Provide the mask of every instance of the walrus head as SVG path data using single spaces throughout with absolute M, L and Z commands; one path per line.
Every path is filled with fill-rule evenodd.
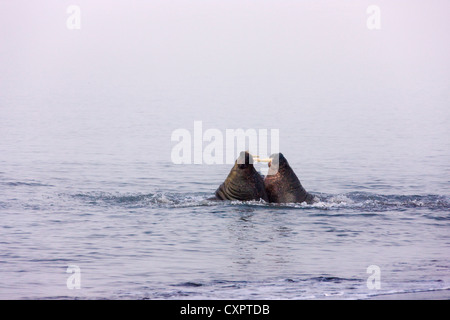
M 267 194 L 270 202 L 280 203 L 303 202 L 305 201 L 309 203 L 313 202 L 314 197 L 304 189 L 295 173 L 282 153 L 275 153 L 270 156 L 270 161 L 268 162 L 269 170 L 267 175 L 264 181 Z
M 270 156 L 270 160 L 268 163 L 269 168 L 268 175 L 273 175 L 277 174 L 280 170 L 285 171 L 283 170 L 287 170 L 290 168 L 289 164 L 287 160 L 282 153 L 275 153 Z
M 254 160 L 253 161 L 253 156 L 248 152 L 247 151 L 245 152 L 242 151 L 237 159 L 236 158 L 235 165 L 237 165 L 239 169 L 247 169 L 251 167 L 249 166 L 253 166 Z
M 268 202 L 268 198 L 264 186 L 264 182 L 260 174 L 255 169 L 253 163 L 253 158 L 251 154 L 247 152 L 241 152 L 239 156 L 225 181 L 218 188 L 215 193 L 216 197 L 222 200 L 239 200 L 243 201 L 252 200 L 258 200 L 262 199 Z

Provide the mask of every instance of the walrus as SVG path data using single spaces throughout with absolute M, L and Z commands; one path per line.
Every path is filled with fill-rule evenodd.
M 269 170 L 264 180 L 265 189 L 269 199 L 269 202 L 276 203 L 298 203 L 305 202 L 309 204 L 314 203 L 314 196 L 307 192 L 303 187 L 287 160 L 282 153 L 276 153 L 271 155 L 268 162 Z
M 239 156 L 229 174 L 223 183 L 218 188 L 215 192 L 215 200 L 238 200 L 242 201 L 257 200 L 261 199 L 267 202 L 269 201 L 264 185 L 264 181 L 261 175 L 254 168 L 252 155 L 248 152 L 242 151 Z

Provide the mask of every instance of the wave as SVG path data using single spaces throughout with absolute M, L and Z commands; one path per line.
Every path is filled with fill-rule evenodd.
M 364 211 L 402 211 L 411 208 L 426 208 L 434 210 L 450 210 L 450 197 L 441 195 L 383 195 L 364 192 L 350 192 L 350 193 L 335 195 L 330 195 L 322 194 L 319 196 L 320 200 L 311 206 L 327 209 L 330 209 L 336 207 L 343 207 L 356 209 Z
M 15 181 L 12 181 L 8 182 L 2 182 L 3 185 L 10 187 L 18 187 L 22 186 L 35 187 L 53 187 L 53 185 L 37 182 L 33 182 Z
M 181 207 L 202 206 L 213 205 L 217 202 L 210 201 L 206 196 L 200 195 L 188 195 L 173 193 L 158 192 L 146 194 L 122 194 L 102 192 L 89 192 L 87 193 L 79 193 L 72 196 L 74 198 L 81 200 L 86 203 L 91 205 L 122 206 L 130 208 L 151 207 Z
M 450 287 L 447 286 L 442 288 L 414 289 L 396 290 L 392 290 L 384 292 L 367 294 L 367 296 L 361 299 L 372 299 L 377 298 L 385 300 L 389 299 L 402 300 L 418 300 L 416 299 L 423 300 L 447 300 L 450 295 Z
M 450 287 L 422 289 L 404 289 L 385 291 L 374 293 L 369 293 L 365 290 L 346 289 L 334 288 L 331 290 L 320 292 L 320 286 L 318 291 L 312 291 L 302 287 L 296 288 L 285 288 L 273 283 L 267 284 L 258 284 L 254 285 L 243 282 L 221 287 L 213 286 L 209 287 L 205 284 L 189 283 L 172 286 L 177 289 L 164 288 L 164 289 L 147 287 L 143 288 L 139 288 L 135 291 L 123 290 L 115 293 L 107 292 L 98 294 L 83 296 L 77 296 L 76 299 L 97 300 L 124 300 L 128 299 L 135 300 L 251 300 L 272 300 L 276 299 L 289 300 L 325 300 L 329 299 L 336 300 L 422 300 L 448 300 L 450 296 Z M 32 297 L 32 299 L 41 300 L 69 300 L 74 299 L 74 296 L 67 295 L 65 296 L 54 296 Z M 29 295 L 23 298 L 30 299 Z
M 403 211 L 413 208 L 424 208 L 430 210 L 450 212 L 450 197 L 443 195 L 384 195 L 365 192 L 353 192 L 342 194 L 333 194 L 315 193 L 316 202 L 312 204 L 300 203 L 293 203 L 279 204 L 267 203 L 263 200 L 257 201 L 222 201 L 210 200 L 211 194 L 202 193 L 188 194 L 165 192 L 159 192 L 144 194 L 126 194 L 102 192 L 75 193 L 72 197 L 81 201 L 88 205 L 109 206 L 121 206 L 129 208 L 160 207 L 171 208 L 213 206 L 247 206 L 277 209 L 300 209 L 323 210 L 332 210 L 348 209 L 366 212 Z
M 291 300 L 328 299 L 345 299 L 354 300 L 377 299 L 386 299 L 390 297 L 396 299 L 402 299 L 415 298 L 442 299 L 450 296 L 450 286 L 432 281 L 419 285 L 415 283 L 408 284 L 410 288 L 401 287 L 394 289 L 382 289 L 374 291 L 366 288 L 366 279 L 358 278 L 346 278 L 324 275 L 322 276 L 303 277 L 298 279 L 286 278 L 274 278 L 263 281 L 257 280 L 223 280 L 201 281 L 191 281 L 171 284 L 165 286 L 147 287 L 137 292 L 122 292 L 118 294 L 118 298 L 147 299 L 197 299 L 201 300 L 218 299 L 264 300 L 273 298 Z

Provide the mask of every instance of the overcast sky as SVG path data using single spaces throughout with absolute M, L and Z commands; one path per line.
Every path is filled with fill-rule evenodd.
M 400 70 L 419 68 L 421 73 L 426 69 L 448 74 L 449 68 L 450 41 L 448 40 L 450 1 L 366 1 L 356 0 L 328 1 L 212 0 L 168 1 L 164 0 L 136 1 L 80 1 L 42 0 L 38 1 L 0 0 L 0 80 L 19 86 L 43 72 L 52 80 L 74 76 L 79 82 L 89 73 L 93 78 L 117 74 L 121 76 L 110 80 L 140 81 L 140 76 L 169 77 L 175 73 L 179 76 L 203 76 L 213 73 L 226 77 L 254 73 L 291 75 L 289 74 L 327 72 L 332 76 L 343 71 L 358 73 L 363 66 L 376 72 L 376 68 L 364 64 L 368 62 L 384 65 L 394 64 Z M 368 30 L 366 23 L 369 16 L 366 11 L 367 7 L 374 4 L 380 8 L 381 30 Z M 69 30 L 66 25 L 70 15 L 66 11 L 70 4 L 80 6 L 80 30 Z

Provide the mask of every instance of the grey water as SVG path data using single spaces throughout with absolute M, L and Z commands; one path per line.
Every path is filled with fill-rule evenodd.
M 380 2 L 381 30 L 368 30 L 366 8 L 370 3 L 344 1 L 331 4 L 305 1 L 291 2 L 212 1 L 131 3 L 78 1 L 81 12 L 81 29 L 69 30 L 66 25 L 68 2 L 41 1 L 35 4 L 18 1 L 0 2 L 0 299 L 364 299 L 391 294 L 446 293 L 450 290 L 450 77 L 447 2 L 438 0 L 432 8 L 418 1 Z M 208 200 L 227 175 L 232 165 L 173 164 L 171 133 L 180 127 L 193 132 L 194 121 L 202 121 L 203 129 L 279 129 L 280 148 L 306 189 L 320 199 L 316 204 L 270 204 L 262 202 L 220 202 Z M 372 287 L 370 265 L 379 267 L 379 288 Z M 79 276 L 79 288 L 70 287 L 72 276 Z M 70 266 L 78 266 L 79 273 L 70 273 Z

